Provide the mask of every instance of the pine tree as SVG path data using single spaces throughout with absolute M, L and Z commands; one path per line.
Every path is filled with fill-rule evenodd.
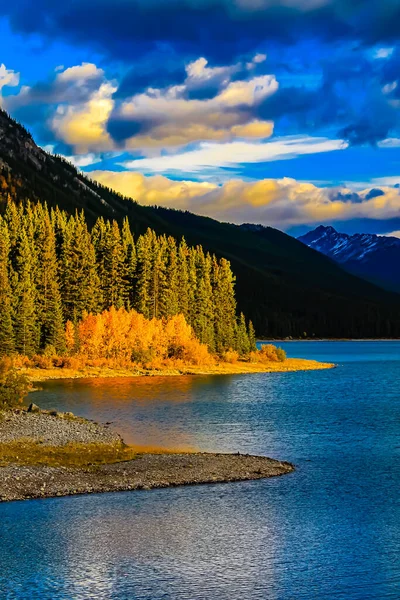
M 187 286 L 187 318 L 189 323 L 194 329 L 195 327 L 197 309 L 196 306 L 196 296 L 198 281 L 197 282 L 198 276 L 196 265 L 197 252 L 194 248 L 190 248 L 188 252 L 187 259 L 187 277 L 188 281 Z
M 100 282 L 97 271 L 95 250 L 82 213 L 69 218 L 66 225 L 63 238 L 59 266 L 59 270 L 63 310 L 65 318 L 74 322 L 81 318 L 84 311 L 95 313 L 102 308 L 103 303 Z
M 230 264 L 226 259 L 222 258 L 218 263 L 215 258 L 213 262 L 213 294 L 215 310 L 214 314 L 216 351 L 220 354 L 231 348 L 235 348 L 236 326 L 236 303 L 234 291 L 234 285 L 235 279 L 230 268 Z
M 256 337 L 254 327 L 252 322 L 250 319 L 248 326 L 248 334 L 250 351 L 255 351 L 257 350 L 256 341 Z
M 121 235 L 121 240 L 123 251 L 123 296 L 125 308 L 130 309 L 134 306 L 135 296 L 135 285 L 137 262 L 136 248 L 133 236 L 131 232 L 128 219 L 126 217 L 123 223 Z
M 211 258 L 209 254 L 205 256 L 201 247 L 196 247 L 196 261 L 197 283 L 195 295 L 195 303 L 196 309 L 195 318 L 193 326 L 196 335 L 201 342 L 207 344 L 211 351 L 214 351 L 215 346 L 214 329 L 214 315 L 213 294 L 211 282 Z
M 20 233 L 18 244 L 18 254 L 16 260 L 17 272 L 16 270 L 17 278 L 14 301 L 14 319 L 15 347 L 17 351 L 24 355 L 30 356 L 37 352 L 39 345 L 39 334 L 37 322 L 36 303 L 36 290 L 32 276 L 32 263 L 34 255 L 34 249 L 28 237 L 26 230 L 23 228 Z
M 244 314 L 241 312 L 237 326 L 236 349 L 241 356 L 245 356 L 249 354 L 250 350 L 250 343 Z
M 116 221 L 108 222 L 104 225 L 104 220 L 102 226 L 103 230 L 101 236 L 100 254 L 96 250 L 96 261 L 99 268 L 100 279 L 103 295 L 104 307 L 109 308 L 112 306 L 120 309 L 124 303 L 124 254 L 119 227 Z
M 10 355 L 14 350 L 14 336 L 12 318 L 12 293 L 9 278 L 8 266 L 9 260 L 10 243 L 7 224 L 0 216 L 0 355 Z
M 56 243 L 54 231 L 47 208 L 39 211 L 39 217 L 37 220 L 36 242 L 38 250 L 38 273 L 36 283 L 37 292 L 39 300 L 37 306 L 38 321 L 40 329 L 40 344 L 41 348 L 52 347 L 61 355 L 65 350 L 65 340 L 61 298 L 58 279 L 58 269 L 56 253 Z
M 166 309 L 165 305 L 166 299 L 166 290 L 168 285 L 167 281 L 166 266 L 166 250 L 167 242 L 165 236 L 158 237 L 152 232 L 151 272 L 149 292 L 150 294 L 149 318 L 159 318 L 162 316 L 166 316 Z
M 161 307 L 160 316 L 169 317 L 178 314 L 180 311 L 180 298 L 185 292 L 180 286 L 178 255 L 175 238 L 168 237 L 166 241 L 166 253 L 165 276 L 163 280 L 163 290 L 161 290 Z
M 153 233 L 149 228 L 145 234 L 139 237 L 136 245 L 137 257 L 137 266 L 136 285 L 135 302 L 134 302 L 136 310 L 148 318 L 150 317 L 152 300 L 151 295 L 152 263 L 153 243 L 152 245 Z
M 178 312 L 184 315 L 187 322 L 190 323 L 189 306 L 189 284 L 188 261 L 188 247 L 184 238 L 179 244 L 178 253 L 177 279 L 178 297 Z

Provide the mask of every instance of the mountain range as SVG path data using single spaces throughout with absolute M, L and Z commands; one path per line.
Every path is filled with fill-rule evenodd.
M 400 297 L 349 273 L 334 261 L 277 229 L 255 225 L 235 225 L 185 212 L 153 206 L 143 206 L 91 180 L 60 156 L 50 154 L 37 145 L 28 131 L 4 112 L 0 110 L 0 209 L 4 210 L 8 197 L 22 203 L 44 201 L 50 206 L 58 206 L 70 212 L 83 210 L 90 226 L 100 216 L 121 222 L 127 216 L 132 229 L 137 235 L 150 227 L 159 234 L 165 233 L 180 239 L 183 235 L 190 245 L 201 244 L 206 250 L 229 259 L 236 277 L 236 287 L 238 306 L 253 322 L 259 336 L 276 338 L 289 336 L 344 337 L 400 337 Z
M 355 234 L 351 235 L 337 232 L 332 226 L 321 226 L 297 238 L 299 241 L 333 259 L 351 273 L 364 278 L 389 290 L 400 292 L 400 238 L 385 236 L 380 236 L 373 234 Z

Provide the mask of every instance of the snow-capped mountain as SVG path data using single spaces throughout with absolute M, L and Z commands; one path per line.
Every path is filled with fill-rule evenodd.
M 322 225 L 302 236 L 298 237 L 299 241 L 335 260 L 350 272 L 380 285 L 388 289 L 400 292 L 400 238 L 380 236 L 372 234 L 356 234 L 350 235 L 338 232 L 332 227 Z

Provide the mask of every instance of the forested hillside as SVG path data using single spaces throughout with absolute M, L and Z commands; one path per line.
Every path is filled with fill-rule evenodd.
M 258 335 L 267 337 L 298 336 L 356 337 L 400 337 L 400 296 L 383 290 L 346 272 L 334 262 L 287 235 L 273 228 L 253 226 L 238 226 L 183 212 L 163 208 L 142 206 L 90 180 L 61 158 L 48 154 L 36 145 L 27 131 L 1 111 L 0 116 L 0 188 L 3 212 L 8 198 L 24 203 L 41 201 L 74 214 L 76 209 L 83 210 L 89 227 L 93 227 L 100 216 L 106 220 L 115 219 L 120 226 L 127 217 L 133 235 L 144 234 L 149 227 L 158 235 L 173 236 L 178 242 L 184 236 L 190 246 L 202 245 L 204 251 L 229 260 L 236 279 L 237 308 L 253 321 Z
M 243 315 L 237 321 L 233 274 L 228 261 L 203 252 L 202 246 L 189 247 L 183 239 L 178 244 L 173 237 L 157 236 L 152 229 L 134 239 L 127 218 L 120 227 L 117 222 L 99 218 L 90 232 L 83 213 L 69 215 L 57 208 L 51 211 L 40 203 L 24 207 L 9 200 L 0 223 L 0 353 L 9 354 L 15 351 L 21 354 L 31 356 L 40 351 L 65 352 L 65 325 L 68 321 L 75 324 L 85 319 L 88 313 L 97 314 L 111 308 L 137 311 L 147 320 L 167 318 L 180 314 L 193 329 L 198 340 L 207 346 L 210 352 L 222 355 L 225 350 L 234 349 L 244 354 L 250 351 L 248 331 Z M 254 333 L 250 324 L 251 347 L 254 347 Z

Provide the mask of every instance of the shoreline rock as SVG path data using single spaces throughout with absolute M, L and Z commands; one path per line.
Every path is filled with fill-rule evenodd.
M 294 466 L 290 463 L 265 457 L 236 454 L 192 453 L 181 454 L 140 454 L 134 460 L 104 465 L 91 469 L 76 469 L 60 467 L 30 466 L 18 466 L 10 465 L 0 468 L 0 501 L 10 501 L 107 492 L 142 490 L 179 486 L 255 480 L 288 474 L 294 471 Z
M 37 441 L 44 445 L 61 446 L 70 443 L 119 443 L 123 441 L 120 435 L 108 427 L 68 413 L 63 413 L 52 410 L 41 410 L 38 406 L 33 405 L 37 408 L 33 411 L 18 409 L 3 412 L 0 422 L 0 443 L 6 443 L 26 439 Z

